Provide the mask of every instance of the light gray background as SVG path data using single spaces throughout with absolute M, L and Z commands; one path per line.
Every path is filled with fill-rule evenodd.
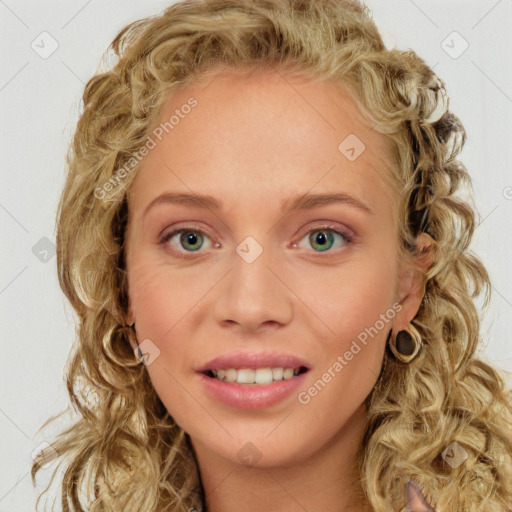
M 64 366 L 74 335 L 73 314 L 58 286 L 55 257 L 51 251 L 55 240 L 55 212 L 64 180 L 64 157 L 79 111 L 79 102 L 85 83 L 97 69 L 101 56 L 118 31 L 130 21 L 159 12 L 171 2 L 161 0 L 101 1 L 95 0 L 28 1 L 0 0 L 1 45 L 0 102 L 2 109 L 0 215 L 2 254 L 0 270 L 1 381 L 0 392 L 0 512 L 33 511 L 36 493 L 30 481 L 31 452 L 45 439 L 51 441 L 55 428 L 46 430 L 45 435 L 35 432 L 49 416 L 67 407 L 67 396 L 63 379 Z M 510 222 L 512 218 L 512 150 L 510 121 L 512 117 L 511 42 L 512 0 L 367 0 L 387 45 L 415 49 L 447 84 L 451 110 L 460 117 L 468 133 L 468 140 L 461 157 L 473 178 L 476 203 L 483 220 L 476 231 L 473 248 L 484 261 L 492 278 L 493 298 L 489 312 L 483 323 L 483 357 L 505 370 L 512 371 L 512 345 L 509 332 L 512 309 L 512 287 Z M 33 40 L 40 53 L 51 48 L 49 37 L 40 34 L 45 31 L 58 42 L 57 51 L 44 59 L 31 47 Z M 52 466 L 38 474 L 39 489 L 44 489 L 52 470 Z M 458 57 L 466 40 L 470 46 Z

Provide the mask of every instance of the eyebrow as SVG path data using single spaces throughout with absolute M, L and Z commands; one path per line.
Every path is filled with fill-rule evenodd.
M 281 212 L 287 212 L 299 210 L 307 210 L 322 206 L 333 204 L 346 204 L 365 212 L 374 215 L 373 210 L 367 205 L 359 199 L 347 193 L 341 192 L 336 193 L 320 194 L 305 194 L 292 197 L 282 203 L 281 208 Z M 150 209 L 159 204 L 176 204 L 213 210 L 219 210 L 223 208 L 223 203 L 210 195 L 187 194 L 181 193 L 172 193 L 168 192 L 161 195 L 152 200 L 147 206 L 143 213 L 143 217 L 147 214 Z

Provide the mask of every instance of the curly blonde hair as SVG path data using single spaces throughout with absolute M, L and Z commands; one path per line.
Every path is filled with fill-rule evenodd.
M 127 172 L 125 167 L 145 142 L 164 100 L 172 90 L 192 82 L 206 72 L 226 66 L 253 69 L 262 66 L 340 82 L 350 93 L 374 128 L 390 140 L 395 160 L 390 177 L 399 193 L 400 256 L 411 259 L 416 253 L 415 239 L 420 232 L 428 233 L 434 243 L 434 260 L 425 277 L 425 295 L 414 323 L 426 348 L 410 365 L 402 365 L 387 351 L 378 381 L 366 401 L 369 419 L 357 462 L 363 494 L 376 512 L 403 509 L 405 482 L 412 478 L 421 486 L 430 502 L 444 512 L 505 512 L 512 504 L 512 399 L 504 375 L 477 356 L 481 328 L 475 301 L 484 291 L 484 310 L 490 301 L 490 278 L 480 259 L 468 249 L 476 226 L 471 180 L 464 165 L 456 159 L 466 140 L 464 128 L 449 108 L 445 85 L 413 50 L 387 49 L 366 5 L 349 0 L 184 0 L 169 7 L 160 14 L 133 22 L 120 31 L 110 46 L 118 62 L 89 79 L 83 94 L 83 108 L 67 158 L 68 175 L 58 208 L 57 257 L 59 283 L 78 316 L 77 339 L 65 371 L 71 404 L 80 417 L 57 437 L 50 450 L 40 452 L 32 467 L 32 483 L 40 467 L 58 456 L 59 462 L 46 489 L 38 496 L 37 505 L 63 464 L 61 498 L 63 511 L 172 511 L 205 510 L 204 493 L 189 437 L 173 420 L 154 391 L 145 368 L 133 354 L 124 320 L 128 301 L 124 235 L 128 216 L 127 193 L 138 166 Z M 446 463 L 442 453 L 454 443 L 468 456 L 457 468 Z M 455 193 L 465 184 L 471 195 L 465 199 Z

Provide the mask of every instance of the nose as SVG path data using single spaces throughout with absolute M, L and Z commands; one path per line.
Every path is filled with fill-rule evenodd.
M 214 313 L 215 321 L 224 329 L 229 327 L 245 333 L 254 333 L 288 325 L 293 315 L 293 293 L 286 284 L 286 280 L 270 250 L 265 250 L 253 261 L 246 259 L 235 252 L 231 269 L 219 284 L 214 302 Z

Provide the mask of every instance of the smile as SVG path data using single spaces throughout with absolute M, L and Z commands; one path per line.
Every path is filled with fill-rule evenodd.
M 272 368 L 248 368 L 236 369 L 232 368 L 212 370 L 208 370 L 204 373 L 209 377 L 225 382 L 235 382 L 240 384 L 255 385 L 265 385 L 284 380 L 288 380 L 307 371 L 306 367 L 289 368 L 278 367 Z
M 308 369 L 304 367 L 287 368 L 281 367 L 261 368 L 255 369 L 247 368 L 235 369 L 231 368 L 212 370 L 207 370 L 197 373 L 201 381 L 205 394 L 214 400 L 239 409 L 257 409 L 268 408 L 296 394 L 303 385 Z

